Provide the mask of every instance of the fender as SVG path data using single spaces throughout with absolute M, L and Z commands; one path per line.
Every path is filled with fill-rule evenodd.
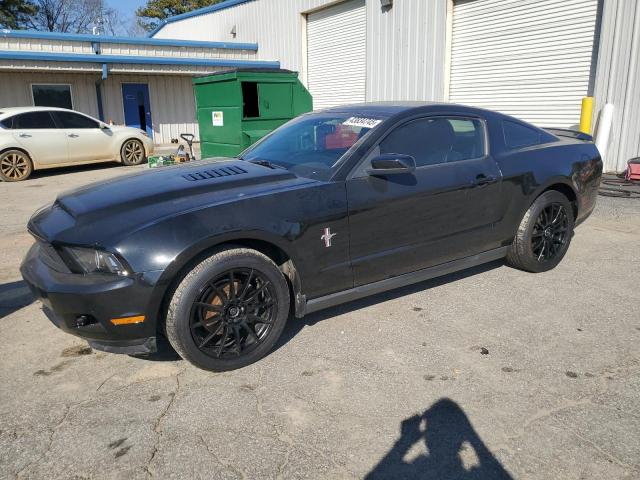
M 293 291 L 296 317 L 306 299 L 302 293 L 301 281 L 296 266 L 298 256 L 293 246 L 283 238 L 273 233 L 262 230 L 250 230 L 248 231 L 228 232 L 210 237 L 189 246 L 182 250 L 168 265 L 158 279 L 150 300 L 149 305 L 154 311 L 155 316 L 159 319 L 165 306 L 166 295 L 170 288 L 173 288 L 181 277 L 181 272 L 199 260 L 204 258 L 204 254 L 223 244 L 245 244 L 252 241 L 262 242 L 282 251 L 289 258 L 280 267 L 284 274 L 289 278 Z
M 10 143 L 6 143 L 2 146 L 0 146 L 0 154 L 1 154 L 9 150 L 18 150 L 28 155 L 31 160 L 33 169 L 34 171 L 41 168 L 36 160 L 35 161 L 33 156 L 29 149 L 25 148 L 22 144 L 14 143 L 16 144 Z
M 538 186 L 534 189 L 531 195 L 531 201 L 527 207 L 527 208 L 545 191 L 554 185 L 564 185 L 570 189 L 573 193 L 574 197 L 577 197 L 577 187 L 574 180 L 560 175 L 546 179 L 546 181 Z
M 523 206 L 520 212 L 520 218 L 522 218 L 526 212 L 540 195 L 554 185 L 562 185 L 569 189 L 573 193 L 573 198 L 569 198 L 570 202 L 575 203 L 575 210 L 574 215 L 577 217 L 578 206 L 576 201 L 577 195 L 577 189 L 575 185 L 575 182 L 563 175 L 557 175 L 546 179 L 543 183 L 536 186 L 531 190 L 528 196 L 528 201 Z

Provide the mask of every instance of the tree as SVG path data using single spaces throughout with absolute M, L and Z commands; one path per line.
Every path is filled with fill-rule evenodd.
M 87 33 L 113 35 L 124 35 L 139 36 L 144 34 L 137 20 L 127 16 L 123 17 L 119 11 L 105 5 L 105 0 L 0 0 L 0 28 L 19 29 L 30 29 L 44 31 L 70 33 Z
M 157 27 L 164 20 L 172 16 L 188 12 L 218 3 L 223 0 L 148 0 L 147 5 L 138 9 L 136 13 L 139 19 L 139 23 L 145 30 L 150 31 Z
M 105 7 L 103 0 L 34 0 L 37 10 L 35 14 L 31 16 L 26 26 L 31 29 L 55 32 L 72 33 L 93 33 L 95 29 L 99 29 L 106 24 L 116 24 L 111 19 L 118 14 L 115 10 Z
M 28 0 L 0 0 L 0 28 L 18 29 L 23 27 L 27 24 L 29 17 L 35 14 L 37 10 L 36 6 Z

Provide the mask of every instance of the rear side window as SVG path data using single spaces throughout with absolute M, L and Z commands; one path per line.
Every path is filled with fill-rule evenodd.
M 542 136 L 541 132 L 535 129 L 515 122 L 507 121 L 502 121 L 505 144 L 508 148 L 520 148 L 533 145 L 537 145 L 542 143 Z
M 485 153 L 485 141 L 484 128 L 482 122 L 476 119 L 435 117 L 415 120 L 400 126 L 393 130 L 380 144 L 380 154 L 393 153 L 410 155 L 415 159 L 417 167 L 466 160 L 483 157 Z
M 34 112 L 29 112 L 17 115 L 12 118 L 12 129 L 55 129 L 56 126 L 49 112 L 45 111 L 38 111 Z
M 62 128 L 73 129 L 84 129 L 99 128 L 99 124 L 95 121 L 87 117 L 71 112 L 57 111 L 52 114 L 54 114 L 58 123 Z

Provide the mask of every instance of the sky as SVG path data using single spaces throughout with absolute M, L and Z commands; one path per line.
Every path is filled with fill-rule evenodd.
M 121 20 L 127 23 L 127 25 L 123 25 L 118 34 L 123 35 L 133 34 L 138 35 L 142 32 L 134 33 L 131 27 L 135 22 L 135 11 L 140 7 L 146 4 L 146 0 L 106 0 L 106 2 L 110 7 L 119 11 Z
M 122 13 L 128 16 L 133 15 L 136 9 L 145 4 L 146 4 L 146 0 L 107 0 L 107 3 L 113 8 L 117 9 Z

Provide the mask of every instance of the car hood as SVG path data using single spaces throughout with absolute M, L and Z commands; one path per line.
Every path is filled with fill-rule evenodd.
M 106 244 L 164 218 L 208 206 L 242 200 L 258 195 L 306 183 L 313 180 L 300 178 L 285 169 L 275 169 L 234 159 L 210 159 L 179 165 L 159 168 L 96 183 L 61 194 L 51 206 L 36 212 L 29 223 L 29 229 L 37 236 L 50 241 L 90 245 Z
M 145 134 L 145 131 L 139 128 L 125 126 L 123 125 L 108 125 L 109 129 L 115 132 L 128 131 L 137 133 L 141 134 Z

